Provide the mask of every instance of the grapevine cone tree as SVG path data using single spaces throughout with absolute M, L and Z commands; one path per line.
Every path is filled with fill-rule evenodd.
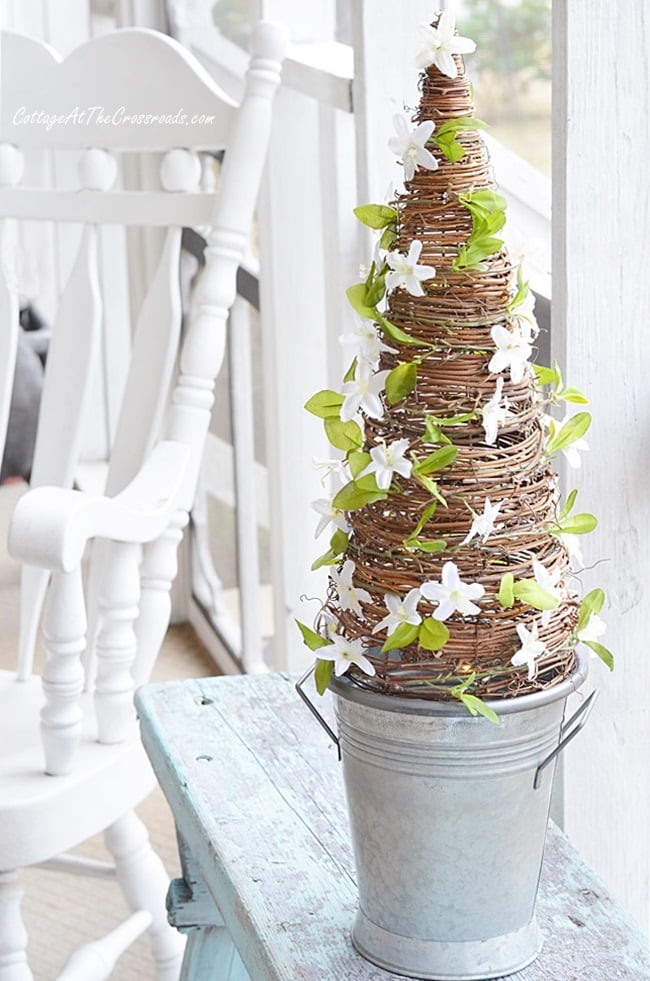
M 575 492 L 562 502 L 552 461 L 558 450 L 576 454 L 590 422 L 582 394 L 564 385 L 558 370 L 532 364 L 537 331 L 528 284 L 500 238 L 507 204 L 495 185 L 460 52 L 473 50 L 473 42 L 457 36 L 448 13 L 422 28 L 421 100 L 413 118 L 396 117 L 391 146 L 403 168 L 404 188 L 390 205 L 365 205 L 355 210 L 359 219 L 377 231 L 377 246 L 366 280 L 349 288 L 348 296 L 357 316 L 356 327 L 342 338 L 352 357 L 340 390 L 318 392 L 305 407 L 323 420 L 328 439 L 345 457 L 331 464 L 334 496 L 314 504 L 321 514 L 319 531 L 332 522 L 330 549 L 313 564 L 331 566 L 328 595 L 316 621 L 317 632 L 299 623 L 305 641 L 317 656 L 316 681 L 322 692 L 334 670 L 369 688 L 399 695 L 462 700 L 470 711 L 494 716 L 484 698 L 510 696 L 550 686 L 565 678 L 574 667 L 576 645 L 580 639 L 611 664 L 611 655 L 596 639 L 601 627 L 602 590 L 594 590 L 580 602 L 575 591 L 568 545 L 597 524 L 593 515 L 575 513 Z M 574 410 L 563 423 L 552 419 L 568 408 Z

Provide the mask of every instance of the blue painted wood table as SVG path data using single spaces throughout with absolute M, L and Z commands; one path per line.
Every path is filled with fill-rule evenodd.
M 176 820 L 183 877 L 172 882 L 168 902 L 171 922 L 189 934 L 182 978 L 186 981 L 395 981 L 397 977 L 370 964 L 355 953 L 348 936 L 357 901 L 341 774 L 336 750 L 299 700 L 290 675 L 272 674 L 153 684 L 140 689 L 136 699 L 144 744 Z M 554 827 L 550 828 L 538 903 L 538 918 L 547 940 L 538 961 L 514 977 L 513 981 L 633 981 L 650 980 L 650 963 L 645 939 Z

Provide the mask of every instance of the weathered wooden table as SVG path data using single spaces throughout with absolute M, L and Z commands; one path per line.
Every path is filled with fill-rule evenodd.
M 296 695 L 291 676 L 274 674 L 145 685 L 136 696 L 143 741 L 177 824 L 183 877 L 173 882 L 169 896 L 170 920 L 189 935 L 182 977 L 189 981 L 389 981 L 398 977 L 371 965 L 355 952 L 348 937 L 357 901 L 340 766 L 335 748 Z M 550 829 L 538 904 L 538 918 L 547 940 L 538 961 L 512 978 L 516 981 L 606 981 L 650 979 L 650 959 L 644 938 L 556 829 Z

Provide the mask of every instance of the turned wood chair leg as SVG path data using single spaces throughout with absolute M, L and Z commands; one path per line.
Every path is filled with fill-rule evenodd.
M 33 981 L 33 975 L 27 963 L 27 933 L 21 914 L 21 902 L 23 890 L 19 883 L 17 872 L 13 871 L 0 872 L 0 981 Z
M 169 879 L 162 862 L 151 846 L 146 828 L 134 812 L 129 812 L 104 831 L 106 844 L 114 859 L 119 883 L 132 910 L 148 910 L 152 916 L 152 924 L 149 930 L 156 967 L 156 981 L 178 981 L 183 956 L 184 940 L 167 922 L 165 902 Z

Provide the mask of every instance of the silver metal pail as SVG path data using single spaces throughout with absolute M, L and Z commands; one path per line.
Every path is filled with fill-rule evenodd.
M 537 957 L 543 943 L 534 913 L 543 855 L 555 761 L 562 747 L 585 723 L 595 692 L 564 725 L 567 696 L 582 684 L 588 672 L 583 658 L 569 679 L 546 691 L 489 703 L 501 719 L 498 726 L 481 717 L 472 717 L 461 704 L 395 697 L 367 691 L 344 677 L 332 680 L 357 874 L 360 905 L 352 931 L 353 944 L 366 959 L 396 974 L 438 981 L 493 978 L 520 971 Z

